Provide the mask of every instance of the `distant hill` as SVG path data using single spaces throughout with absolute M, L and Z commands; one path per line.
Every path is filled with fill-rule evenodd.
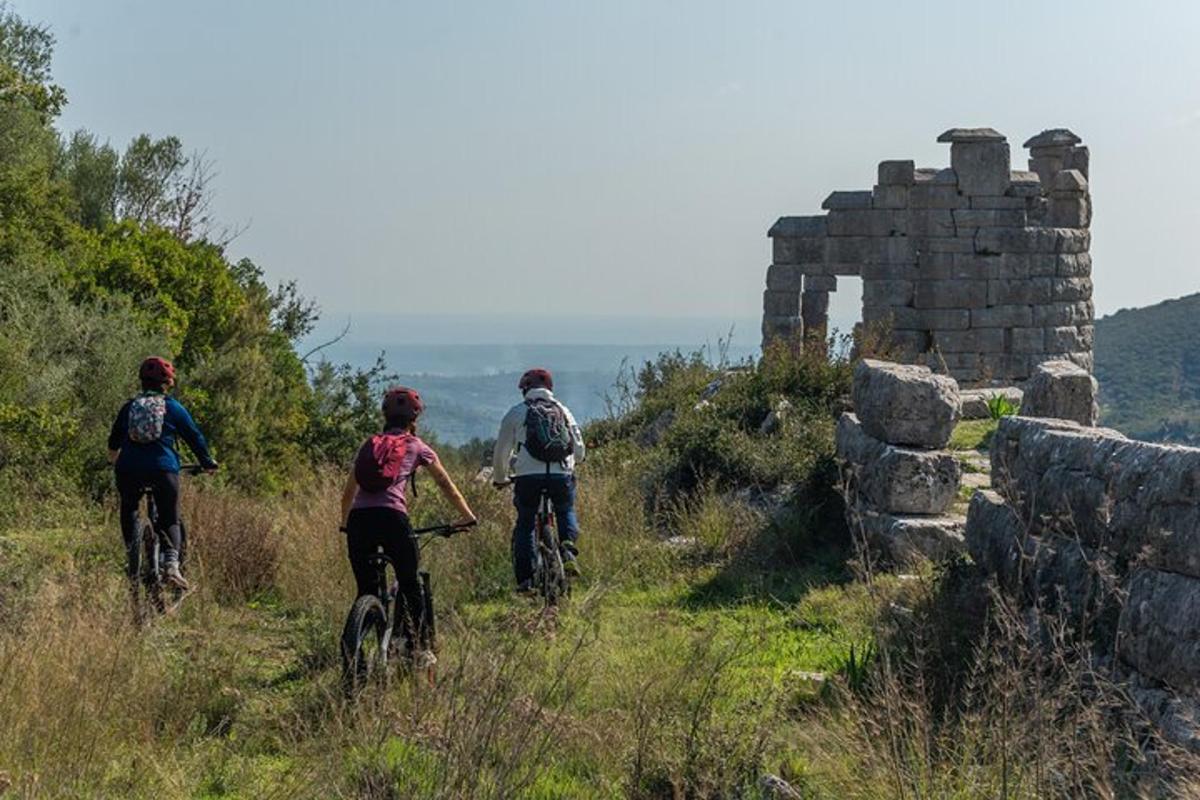
M 1199 293 L 1137 309 L 1125 309 L 1096 321 L 1095 329 L 1095 373 L 1100 385 L 1101 405 L 1101 423 L 1140 439 L 1200 444 L 1200 297 Z

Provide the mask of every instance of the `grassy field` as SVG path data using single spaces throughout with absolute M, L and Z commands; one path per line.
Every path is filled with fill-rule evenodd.
M 847 534 L 817 524 L 830 509 L 794 508 L 771 519 L 737 496 L 708 487 L 647 520 L 636 492 L 640 470 L 617 448 L 597 454 L 580 479 L 586 577 L 555 617 L 511 593 L 508 532 L 512 512 L 508 496 L 471 481 L 466 463 L 456 471 L 483 523 L 468 535 L 433 542 L 424 554 L 438 596 L 441 647 L 437 686 L 402 676 L 349 704 L 340 693 L 337 636 L 354 591 L 335 511 L 340 476 L 328 475 L 286 498 L 254 500 L 194 482 L 186 495 L 198 588 L 176 612 L 142 628 L 132 623 L 115 520 L 107 507 L 30 509 L 30 524 L 0 532 L 0 792 L 3 798 L 756 798 L 764 773 L 783 775 L 805 798 L 1160 796 L 1122 792 L 1157 775 L 1130 756 L 1135 727 L 1114 727 L 1098 702 L 1096 674 L 1032 646 L 1027 628 L 981 595 L 964 564 L 929 565 L 913 575 L 876 575 L 859 568 Z M 418 523 L 443 520 L 450 514 L 429 491 L 414 506 Z M 988 435 L 984 425 L 960 428 L 956 445 L 973 451 Z

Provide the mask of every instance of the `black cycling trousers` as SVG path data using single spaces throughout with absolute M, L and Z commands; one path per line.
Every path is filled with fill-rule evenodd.
M 167 563 L 178 562 L 181 543 L 179 503 L 180 499 L 180 482 L 178 473 L 162 471 L 143 472 L 116 472 L 116 483 L 120 497 L 120 523 L 127 554 L 127 573 L 132 580 L 138 577 L 141 544 L 138 530 L 139 508 L 143 489 L 150 488 L 157 514 L 159 529 L 167 535 L 164 544 L 164 559 Z
M 423 632 L 425 623 L 425 608 L 422 588 L 418 574 L 419 562 L 419 549 L 407 515 L 392 508 L 363 508 L 351 510 L 347 523 L 347 544 L 349 558 L 356 582 L 358 597 L 376 592 L 376 571 L 369 565 L 369 559 L 381 544 L 385 555 L 392 561 L 398 584 L 398 596 L 395 610 L 394 631 L 403 636 L 410 649 L 422 641 L 417 632 Z

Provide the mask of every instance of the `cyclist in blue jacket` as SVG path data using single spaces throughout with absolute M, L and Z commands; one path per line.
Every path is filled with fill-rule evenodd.
M 152 356 L 142 363 L 139 370 L 142 391 L 121 408 L 112 427 L 108 441 L 108 459 L 115 466 L 116 483 L 120 497 L 120 522 L 127 553 L 127 571 L 131 580 L 137 580 L 138 551 L 139 545 L 137 527 L 140 499 L 144 488 L 150 488 L 157 509 L 159 522 L 168 537 L 164 545 L 165 579 L 183 591 L 190 587 L 180 571 L 179 477 L 180 461 L 176 446 L 176 437 L 182 438 L 197 457 L 201 466 L 210 471 L 217 469 L 218 463 L 212 458 L 205 438 L 186 409 L 168 393 L 175 383 L 175 369 L 168 360 Z

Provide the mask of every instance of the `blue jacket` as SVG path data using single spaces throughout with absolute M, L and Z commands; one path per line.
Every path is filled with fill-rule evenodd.
M 176 436 L 181 437 L 197 457 L 202 466 L 210 466 L 215 463 L 211 456 L 205 438 L 188 412 L 178 401 L 168 395 L 166 399 L 166 412 L 161 439 L 152 443 L 135 443 L 128 439 L 128 422 L 131 400 L 122 407 L 115 420 L 108 440 L 108 449 L 121 451 L 115 465 L 116 471 L 124 473 L 164 472 L 179 473 L 180 461 L 176 447 Z

